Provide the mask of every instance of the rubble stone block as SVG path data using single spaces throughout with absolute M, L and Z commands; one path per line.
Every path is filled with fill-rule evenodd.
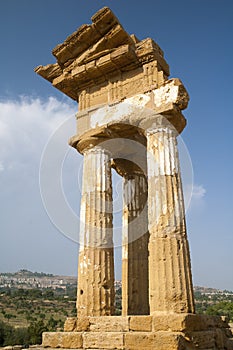
M 182 333 L 162 332 L 153 333 L 145 332 L 130 332 L 125 334 L 125 349 L 134 350 L 142 349 L 145 350 L 189 350 L 194 349 L 191 344 L 188 343 L 183 336 Z
M 89 318 L 90 317 L 88 317 L 82 316 L 84 317 L 78 317 L 76 320 L 76 331 L 85 331 L 89 330 L 90 323 Z
M 216 329 L 216 344 L 217 348 L 223 349 L 225 347 L 227 340 L 226 336 L 223 330 L 221 329 Z
M 61 337 L 63 333 L 64 332 L 44 332 L 42 336 L 42 346 L 46 348 L 46 347 L 55 348 L 60 347 L 61 343 Z
M 96 332 L 85 332 L 83 335 L 83 345 L 84 349 L 100 349 L 123 349 L 124 343 L 123 338 L 125 333 L 121 332 L 100 332 L 102 333 Z
M 192 332 L 189 337 L 190 337 L 190 339 L 197 349 L 215 349 L 216 341 L 216 332 L 213 330 L 209 331 L 200 331 Z
M 190 331 L 201 331 L 208 330 L 216 328 L 229 328 L 229 326 L 227 322 L 219 316 L 200 315 L 198 314 L 187 314 L 185 318 L 185 328 L 189 330 Z
M 231 338 L 227 340 L 226 345 L 226 350 L 233 350 L 233 338 Z
M 184 327 L 189 331 L 203 331 L 208 329 L 210 325 L 210 322 L 208 322 L 208 315 L 206 318 L 205 315 L 191 314 L 187 314 L 184 321 Z
M 231 328 L 226 328 L 225 327 L 224 332 L 226 336 L 226 337 L 231 338 L 233 338 L 233 333 Z
M 75 349 L 82 348 L 82 333 L 74 332 L 46 332 L 44 333 L 43 334 L 43 344 L 42 342 L 43 347 L 56 348 L 60 348 Z
M 159 314 L 154 313 L 152 319 L 152 330 L 153 332 L 162 331 L 168 331 L 181 332 L 186 328 L 185 323 L 186 315 L 188 314 L 172 314 L 164 313 L 166 314 L 158 313 Z
M 61 337 L 61 343 L 60 347 L 69 349 L 73 349 L 82 348 L 82 342 L 83 344 L 82 337 L 82 333 L 76 332 L 64 332 Z
M 139 331 L 148 332 L 152 331 L 152 316 L 131 316 L 129 322 L 129 327 L 130 331 Z
M 76 329 L 76 325 L 77 319 L 76 317 L 68 317 L 65 322 L 64 325 L 64 331 L 67 332 L 71 332 L 75 330 Z
M 129 331 L 129 317 L 112 316 L 110 317 L 91 317 L 89 318 L 90 326 L 90 331 L 99 332 L 123 332 Z

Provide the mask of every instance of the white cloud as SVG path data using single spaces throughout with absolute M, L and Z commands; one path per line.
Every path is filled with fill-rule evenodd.
M 198 200 L 202 199 L 205 195 L 206 193 L 206 189 L 202 186 L 204 185 L 194 185 L 192 191 L 192 197 L 194 200 Z
M 183 183 L 184 195 L 184 199 L 186 211 L 194 208 L 202 206 L 204 202 L 204 198 L 206 193 L 206 190 L 203 185 L 186 183 Z
M 0 172 L 4 171 L 4 166 L 2 162 L 0 162 Z
M 13 170 L 20 169 L 32 163 L 38 162 L 38 160 L 45 144 L 46 144 L 48 138 L 57 127 L 70 116 L 75 114 L 76 111 L 74 105 L 70 102 L 62 102 L 53 97 L 49 97 L 46 101 L 39 98 L 32 98 L 23 96 L 16 101 L 9 100 L 5 101 L 0 101 L 0 172 L 4 169 Z
M 0 245 L 0 265 L 2 269 L 9 270 L 11 265 L 18 269 L 27 266 L 37 266 L 37 270 L 42 271 L 41 267 L 46 260 L 47 269 L 51 268 L 51 254 L 59 250 L 60 245 L 67 244 L 56 236 L 57 231 L 51 225 L 44 209 L 40 195 L 39 176 L 40 161 L 45 146 L 51 136 L 62 123 L 71 120 L 72 127 L 70 133 L 75 133 L 75 114 L 78 107 L 71 101 L 64 102 L 52 97 L 45 100 L 38 98 L 21 97 L 17 100 L 0 100 L 0 192 L 1 196 L 0 205 L 1 220 Z M 68 135 L 62 138 L 63 146 L 71 149 L 68 145 Z M 56 148 L 52 156 L 56 158 Z M 47 248 L 49 255 L 44 254 Z M 41 254 L 43 250 L 43 258 Z

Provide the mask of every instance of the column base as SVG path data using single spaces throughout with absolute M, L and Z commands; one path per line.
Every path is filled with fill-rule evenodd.
M 192 350 L 196 349 L 205 350 L 233 350 L 233 336 L 228 321 L 224 318 L 204 315 L 186 314 L 169 314 L 157 313 L 151 316 L 106 316 L 98 317 L 68 318 L 65 323 L 64 332 L 49 332 L 43 333 L 43 342 L 42 347 L 47 348 L 82 349 L 111 350 L 115 349 L 126 350 Z

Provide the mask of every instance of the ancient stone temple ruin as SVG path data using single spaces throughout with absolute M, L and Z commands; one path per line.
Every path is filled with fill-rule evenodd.
M 70 145 L 79 151 L 84 158 L 80 215 L 80 245 L 78 270 L 77 317 L 67 319 L 63 332 L 43 333 L 43 347 L 86 349 L 153 349 L 157 350 L 182 349 L 233 349 L 230 330 L 226 319 L 195 314 L 189 249 L 186 232 L 185 213 L 177 144 L 177 138 L 187 123 L 181 111 L 187 107 L 189 98 L 187 91 L 179 79 L 168 79 L 169 67 L 159 46 L 150 38 L 140 40 L 134 35 L 128 35 L 109 8 L 103 8 L 93 16 L 91 25 L 83 25 L 52 51 L 58 63 L 37 67 L 36 72 L 69 97 L 78 102 L 77 132 L 70 140 Z M 122 316 L 114 316 L 114 266 L 112 188 L 112 167 L 123 177 L 122 271 Z

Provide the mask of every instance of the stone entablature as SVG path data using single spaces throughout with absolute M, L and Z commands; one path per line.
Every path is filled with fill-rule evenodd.
M 96 13 L 92 18 L 93 25 L 83 25 L 75 32 L 66 39 L 65 42 L 54 48 L 53 53 L 57 60 L 57 63 L 37 67 L 35 71 L 53 84 L 53 86 L 73 99 L 79 102 L 79 110 L 81 110 L 102 104 L 119 102 L 125 98 L 137 94 L 148 92 L 163 85 L 169 75 L 169 67 L 163 56 L 163 52 L 158 45 L 150 38 L 140 41 L 133 35 L 127 34 L 115 16 L 110 9 L 105 7 Z
M 125 137 L 138 139 L 140 134 L 146 136 L 146 130 L 153 121 L 156 121 L 158 115 L 164 116 L 174 127 L 180 134 L 186 125 L 186 120 L 181 111 L 188 106 L 189 96 L 185 88 L 179 79 L 169 79 L 164 85 L 159 88 L 143 94 L 137 94 L 132 97 L 128 97 L 123 101 L 112 105 L 109 103 L 90 108 L 83 111 L 78 112 L 76 116 L 77 122 L 77 128 L 76 135 L 70 139 L 70 145 L 82 152 L 83 147 L 87 147 L 88 139 L 95 137 L 99 137 L 100 141 L 103 137 L 108 138 Z M 145 143 L 142 139 L 140 142 Z M 132 132 L 132 127 L 135 130 Z

